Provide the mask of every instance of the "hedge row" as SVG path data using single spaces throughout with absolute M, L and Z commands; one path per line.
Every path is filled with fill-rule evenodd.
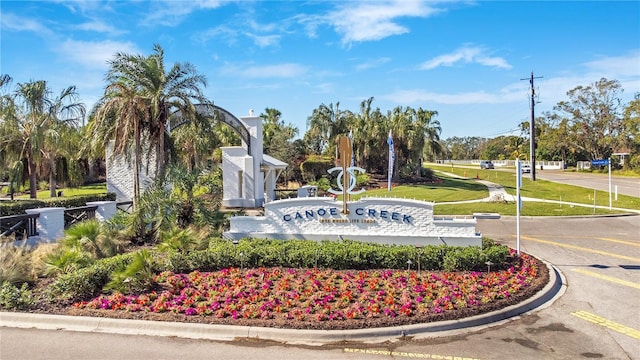
M 85 195 L 45 199 L 30 199 L 26 200 L 4 201 L 0 202 L 0 216 L 20 215 L 25 214 L 25 210 L 34 208 L 55 207 L 61 207 L 68 208 L 86 206 L 86 202 L 99 201 L 116 201 L 116 193 L 106 193 L 108 194 Z
M 274 240 L 243 239 L 237 244 L 221 239 L 216 239 L 211 241 L 208 249 L 199 251 L 171 252 L 165 256 L 155 252 L 153 257 L 155 262 L 153 266 L 157 272 L 168 270 L 177 273 L 187 273 L 194 270 L 205 271 L 215 271 L 230 267 L 245 268 L 254 267 L 329 268 L 338 270 L 399 269 L 459 271 L 485 271 L 487 267 L 486 262 L 490 261 L 494 270 L 503 269 L 511 265 L 508 248 L 494 243 L 487 239 L 483 240 L 483 247 L 449 247 L 444 245 L 423 247 L 373 244 L 346 240 L 342 241 Z M 60 277 L 52 284 L 48 291 L 48 297 L 51 301 L 64 302 L 71 302 L 89 299 L 99 294 L 104 286 L 110 279 L 111 275 L 119 266 L 129 264 L 134 254 L 129 253 L 98 261 L 91 266 Z
M 506 267 L 509 251 L 505 246 L 497 245 L 487 240 L 484 247 L 452 247 L 444 245 L 422 247 L 378 244 L 345 240 L 341 241 L 275 240 L 263 239 L 241 240 L 237 245 L 224 239 L 211 241 L 209 249 L 182 253 L 170 253 L 166 260 L 166 269 L 175 272 L 188 272 L 194 269 L 205 271 L 214 271 L 231 266 L 238 267 L 270 267 L 275 266 L 299 268 L 320 268 L 366 270 L 371 269 L 409 269 L 459 271 L 479 271 L 487 268 L 486 262 L 490 261 L 496 269 Z

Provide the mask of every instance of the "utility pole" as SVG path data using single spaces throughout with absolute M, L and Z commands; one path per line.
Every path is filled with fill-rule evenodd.
M 524 78 L 520 80 L 529 80 L 530 84 L 531 102 L 530 109 L 531 113 L 530 120 L 530 154 L 531 180 L 534 181 L 536 180 L 535 156 L 535 113 L 534 109 L 535 105 L 535 96 L 534 79 L 542 78 L 542 76 L 536 77 L 535 78 L 532 70 L 530 78 Z

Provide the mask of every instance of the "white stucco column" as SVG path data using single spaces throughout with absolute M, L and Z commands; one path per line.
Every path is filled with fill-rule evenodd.
M 252 169 L 251 171 L 253 176 L 251 180 L 247 177 L 247 185 L 251 182 L 251 186 L 247 186 L 248 191 L 250 187 L 252 194 L 246 194 L 246 198 L 250 198 L 254 199 L 254 206 L 257 207 L 263 206 L 264 202 L 264 176 L 261 171 L 261 166 L 263 159 L 263 140 L 262 123 L 263 119 L 260 117 L 251 116 L 247 117 L 242 117 L 241 120 L 246 126 L 250 135 L 250 155 L 253 159 Z M 244 171 L 249 174 L 249 168 Z
M 275 191 L 276 183 L 275 170 L 267 171 L 267 175 L 265 181 L 265 190 L 266 202 L 270 202 L 275 200 Z
M 40 238 L 52 241 L 54 241 L 64 236 L 64 212 L 65 208 L 61 207 L 52 207 L 48 208 L 39 208 L 24 210 L 28 214 L 39 214 L 36 224 L 37 229 Z
M 87 206 L 92 206 L 97 205 L 96 213 L 95 215 L 96 219 L 100 222 L 104 222 L 110 219 L 116 215 L 117 209 L 117 201 L 95 201 L 93 202 L 87 202 Z

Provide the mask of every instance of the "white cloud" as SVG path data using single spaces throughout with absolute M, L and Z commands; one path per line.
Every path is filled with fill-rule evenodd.
M 615 80 L 619 81 L 624 92 L 620 94 L 621 99 L 625 102 L 629 101 L 633 98 L 634 94 L 640 92 L 640 50 L 634 50 L 624 55 L 616 56 L 608 56 L 585 62 L 581 64 L 582 66 L 560 74 L 540 74 L 545 76 L 535 82 L 538 96 L 544 107 L 550 109 L 560 101 L 564 101 L 568 100 L 567 92 L 579 86 L 590 86 L 601 79 Z M 580 72 L 584 68 L 585 72 Z
M 214 9 L 225 5 L 229 1 L 217 0 L 194 0 L 186 1 L 164 0 L 162 1 L 157 1 L 150 3 L 155 5 L 150 9 L 149 14 L 144 20 L 143 23 L 149 26 L 157 25 L 168 26 L 178 26 L 188 15 L 197 10 L 208 9 Z
M 308 67 L 292 63 L 284 63 L 286 64 L 267 65 L 261 66 L 253 65 L 249 66 L 239 65 L 226 65 L 221 71 L 226 75 L 233 75 L 248 78 L 291 78 L 303 76 L 308 72 Z
M 390 58 L 386 57 L 380 57 L 382 58 L 373 59 L 360 64 L 356 65 L 355 69 L 359 71 L 378 67 L 390 61 Z
M 422 1 L 410 0 L 395 0 L 393 1 L 367 2 L 347 2 L 347 4 L 339 9 L 330 13 L 325 17 L 325 21 L 334 26 L 336 30 L 342 37 L 342 44 L 348 44 L 354 42 L 358 42 L 379 40 L 390 36 L 403 34 L 409 32 L 408 28 L 402 25 L 398 24 L 397 19 L 405 17 L 425 17 L 441 11 Z
M 502 104 L 522 101 L 526 99 L 526 87 L 509 86 L 511 87 L 506 87 L 495 93 L 491 93 L 484 91 L 467 92 L 448 94 L 431 92 L 419 89 L 401 90 L 382 96 L 383 98 L 399 104 L 418 104 L 427 102 L 431 103 L 452 105 L 475 104 Z
M 107 40 L 107 41 L 98 42 L 67 40 L 54 49 L 59 53 L 59 55 L 68 59 L 69 61 L 80 64 L 85 67 L 90 68 L 104 69 L 108 68 L 108 61 L 112 59 L 117 52 L 125 53 L 133 53 L 131 54 L 141 53 L 133 42 L 120 42 Z
M 1 27 L 3 31 L 25 31 L 32 32 L 44 35 L 50 35 L 52 34 L 51 30 L 39 22 L 25 17 L 21 17 L 14 14 L 8 13 L 3 13 L 0 17 L 0 21 Z
M 279 35 L 258 35 L 247 33 L 246 36 L 253 40 L 254 44 L 255 44 L 261 48 L 277 45 L 282 37 Z
M 238 43 L 241 36 L 244 36 L 250 39 L 257 46 L 261 48 L 278 45 L 281 39 L 281 35 L 260 35 L 246 32 L 242 32 L 227 26 L 216 26 L 218 27 L 211 28 L 203 32 L 198 33 L 193 36 L 193 40 L 204 43 L 207 42 L 211 39 L 217 38 L 218 39 L 222 39 L 230 45 Z
M 103 22 L 99 20 L 86 22 L 76 26 L 77 29 L 85 31 L 89 31 L 101 33 L 106 33 L 112 35 L 118 35 L 126 33 L 125 31 L 116 28 L 109 24 Z
M 311 90 L 313 94 L 329 94 L 334 92 L 335 90 L 335 84 L 331 83 L 314 83 L 309 85 L 313 88 Z
M 421 64 L 419 68 L 423 70 L 430 70 L 442 66 L 452 66 L 459 62 L 470 63 L 477 63 L 481 65 L 506 69 L 511 69 L 512 67 L 507 61 L 499 57 L 493 57 L 486 55 L 487 52 L 484 48 L 476 46 L 466 45 L 455 50 L 454 52 L 438 56 Z
M 195 34 L 193 35 L 193 39 L 202 43 L 205 43 L 211 39 L 217 38 L 224 39 L 228 44 L 232 44 L 236 43 L 238 36 L 238 31 L 227 26 L 221 25 L 222 26 L 217 26 Z
M 602 57 L 596 60 L 590 61 L 583 64 L 588 70 L 596 72 L 610 74 L 609 76 L 617 77 L 624 76 L 640 77 L 640 50 L 635 50 L 626 55 Z

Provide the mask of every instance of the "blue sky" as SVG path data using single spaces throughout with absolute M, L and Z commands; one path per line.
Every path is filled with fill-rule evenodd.
M 176 62 L 191 62 L 207 79 L 206 96 L 238 117 L 247 115 L 250 108 L 259 114 L 267 107 L 280 109 L 284 121 L 298 127 L 301 136 L 305 133 L 307 119 L 320 104 L 340 103 L 340 108 L 357 112 L 361 101 L 374 96 L 373 106 L 385 112 L 401 105 L 437 111 L 444 139 L 453 136 L 474 136 L 493 137 L 517 132 L 518 123 L 529 120 L 529 81 L 521 81 L 534 71 L 537 96 L 536 115 L 551 110 L 558 101 L 567 100 L 566 92 L 580 85 L 587 86 L 603 77 L 620 81 L 623 88 L 623 101 L 628 102 L 640 89 L 640 1 L 534 1 L 207 1 L 2 1 L 0 5 L 1 33 L 0 73 L 11 75 L 16 83 L 45 79 L 56 93 L 66 86 L 76 85 L 84 103 L 91 107 L 103 93 L 105 85 L 103 80 L 109 61 L 116 52 L 150 55 L 155 42 L 164 48 L 167 68 Z

